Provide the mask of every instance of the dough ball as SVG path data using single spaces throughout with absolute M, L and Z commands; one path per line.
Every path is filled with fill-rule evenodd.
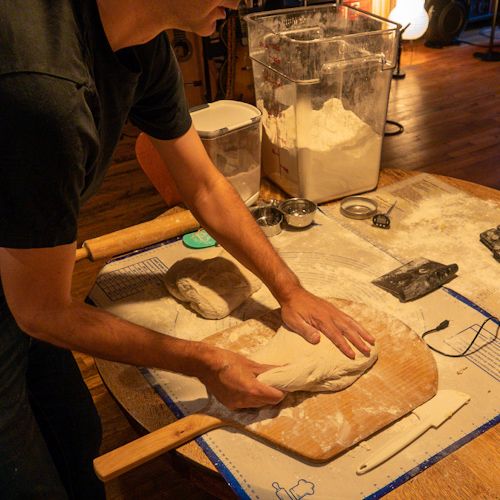
M 196 258 L 186 258 L 174 263 L 168 270 L 163 280 L 163 282 L 170 294 L 180 301 L 184 302 L 187 299 L 178 291 L 177 281 L 182 278 L 195 274 L 196 270 L 201 266 L 203 260 Z
M 263 364 L 280 365 L 259 375 L 258 380 L 266 384 L 287 392 L 302 391 L 320 392 L 327 391 L 339 391 L 349 386 L 377 361 L 378 352 L 376 346 L 371 347 L 370 357 L 366 357 L 353 348 L 356 353 L 356 358 L 352 360 L 348 358 L 323 334 L 319 343 L 314 345 L 305 340 L 298 334 L 282 326 L 273 338 L 259 350 L 250 356 L 253 360 Z
M 261 284 L 260 280 L 248 270 L 229 257 L 221 256 L 205 260 L 194 258 L 186 258 L 175 263 L 167 272 L 164 282 L 169 292 L 180 301 L 188 303 L 191 308 L 205 318 L 210 319 L 220 319 L 228 315 L 256 291 L 260 288 Z

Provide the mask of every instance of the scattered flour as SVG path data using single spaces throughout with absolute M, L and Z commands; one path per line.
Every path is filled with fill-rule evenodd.
M 373 244 L 402 263 L 421 257 L 445 264 L 457 263 L 459 269 L 456 277 L 448 286 L 476 303 L 492 314 L 499 314 L 500 290 L 498 286 L 498 266 L 491 253 L 479 240 L 480 233 L 498 225 L 500 218 L 500 206 L 498 202 L 478 198 L 431 177 L 426 174 L 421 174 L 410 179 L 381 190 L 375 195 L 382 210 L 397 201 L 397 205 L 391 215 L 392 223 L 390 231 L 381 231 L 373 226 L 370 220 L 362 221 L 348 219 L 341 215 L 337 207 L 327 210 L 328 215 L 348 227 L 360 237 Z
M 430 197 L 419 202 L 418 209 L 405 214 L 395 226 L 396 231 L 393 235 L 392 250 L 396 249 L 397 255 L 406 260 L 410 257 L 421 256 L 446 264 L 457 263 L 459 267 L 458 276 L 449 286 L 472 299 L 493 313 L 498 310 L 498 278 L 497 265 L 490 252 L 479 240 L 480 233 L 496 225 L 500 219 L 500 208 L 497 204 L 479 199 L 461 192 L 456 192 Z

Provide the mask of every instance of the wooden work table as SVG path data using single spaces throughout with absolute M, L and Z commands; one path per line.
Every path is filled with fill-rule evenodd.
M 473 498 L 497 498 L 500 491 L 500 481 L 492 469 L 493 464 L 498 463 L 498 429 L 494 427 L 427 469 L 389 494 L 387 498 L 401 499 L 408 498 L 441 498 L 445 497 L 458 499 Z M 164 402 L 146 381 L 137 368 L 113 362 L 96 360 L 96 364 L 104 383 L 131 421 L 144 432 L 150 432 L 173 422 L 175 418 Z M 171 452 L 175 461 L 189 470 L 189 474 L 196 478 L 196 483 L 206 485 L 208 491 L 218 498 L 235 498 L 233 493 L 197 444 L 193 441 Z M 486 187 L 455 179 L 444 177 L 439 178 L 460 189 L 480 198 L 500 201 L 500 192 Z M 378 187 L 382 187 L 415 175 L 412 171 L 392 170 L 382 170 Z M 262 199 L 279 198 L 284 194 L 267 182 L 263 182 L 261 193 Z

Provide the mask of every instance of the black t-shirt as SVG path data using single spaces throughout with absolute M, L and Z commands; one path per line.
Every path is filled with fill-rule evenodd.
M 171 139 L 182 135 L 190 128 L 191 122 L 178 66 L 166 36 L 162 34 L 146 44 L 125 49 L 114 53 L 108 44 L 94 0 L 10 0 L 0 2 L 0 247 L 25 248 L 49 247 L 72 242 L 76 239 L 78 215 L 81 203 L 96 191 L 102 181 L 127 117 L 143 131 L 159 139 Z

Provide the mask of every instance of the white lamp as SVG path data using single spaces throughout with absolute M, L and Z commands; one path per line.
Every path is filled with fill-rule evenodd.
M 396 5 L 389 15 L 389 19 L 402 25 L 403 26 L 409 26 L 402 34 L 402 38 L 405 40 L 414 40 L 423 36 L 428 28 L 429 20 L 429 16 L 424 6 L 426 0 L 397 0 Z
M 404 78 L 405 74 L 400 71 L 401 40 L 415 40 L 423 36 L 427 30 L 429 23 L 429 16 L 424 5 L 426 0 L 397 0 L 396 5 L 389 15 L 389 20 L 399 23 L 403 28 L 400 33 L 397 68 L 394 74 L 394 78 Z

